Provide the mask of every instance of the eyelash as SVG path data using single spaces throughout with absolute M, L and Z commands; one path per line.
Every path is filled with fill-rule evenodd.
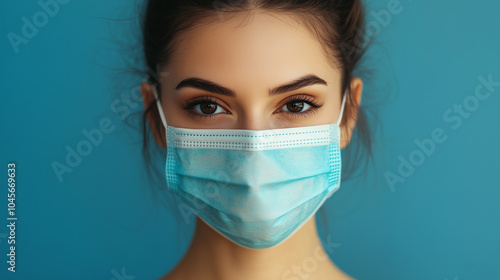
M 317 113 L 318 109 L 323 106 L 323 103 L 319 103 L 314 100 L 314 98 L 308 95 L 304 94 L 299 94 L 301 95 L 295 95 L 289 98 L 286 103 L 281 106 L 280 108 L 286 105 L 287 104 L 295 102 L 303 102 L 309 104 L 311 107 L 305 111 L 297 113 L 294 113 L 286 111 L 280 111 L 294 118 L 301 117 L 305 118 L 311 114 L 316 113 Z
M 201 118 L 208 119 L 216 117 L 217 114 L 202 114 L 195 112 L 192 110 L 194 106 L 205 103 L 214 103 L 218 105 L 216 106 L 220 106 L 212 97 L 208 96 L 201 96 L 203 97 L 199 97 L 188 100 L 185 104 L 180 107 L 185 110 L 186 110 L 186 114 L 188 117 L 197 118 Z
M 280 108 L 290 103 L 297 102 L 302 102 L 306 103 L 312 107 L 302 112 L 294 113 L 287 111 L 280 110 L 290 116 L 294 118 L 299 117 L 306 117 L 311 114 L 316 113 L 319 108 L 323 106 L 323 103 L 319 103 L 315 101 L 313 97 L 305 94 L 301 94 L 299 95 L 295 95 L 289 98 L 286 103 L 281 106 Z M 201 114 L 193 111 L 192 109 L 197 105 L 205 103 L 213 103 L 218 105 L 216 106 L 221 106 L 210 96 L 203 96 L 188 100 L 184 105 L 180 105 L 182 109 L 186 110 L 186 115 L 193 118 L 201 118 L 208 119 L 216 117 L 217 114 Z

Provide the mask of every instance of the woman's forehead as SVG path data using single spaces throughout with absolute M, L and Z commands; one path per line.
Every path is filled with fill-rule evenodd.
M 264 86 L 268 88 L 307 74 L 314 74 L 333 83 L 339 75 L 336 70 L 331 68 L 320 42 L 304 27 L 294 21 L 292 17 L 277 14 L 259 13 L 250 17 L 242 16 L 236 16 L 222 21 L 195 27 L 181 35 L 173 53 L 174 58 L 170 67 L 169 83 L 176 84 L 182 80 L 191 77 L 202 77 L 209 80 L 222 82 L 234 88 L 245 88 L 257 84 Z

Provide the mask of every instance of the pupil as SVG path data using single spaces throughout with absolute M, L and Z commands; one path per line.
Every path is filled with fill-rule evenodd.
M 216 111 L 217 105 L 213 103 L 202 103 L 200 107 L 201 107 L 201 111 L 206 114 L 211 114 Z
M 299 112 L 303 109 L 304 105 L 302 101 L 296 101 L 287 104 L 287 109 L 292 112 Z

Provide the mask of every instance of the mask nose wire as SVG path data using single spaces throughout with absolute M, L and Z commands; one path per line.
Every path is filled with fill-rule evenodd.
M 162 109 L 160 101 L 158 97 L 158 92 L 157 94 L 156 86 L 153 86 L 153 91 L 158 109 L 160 116 L 162 122 L 166 130 L 167 128 L 167 123 L 163 113 L 163 109 Z
M 341 108 L 338 119 L 335 123 L 336 125 L 340 125 L 341 120 L 342 120 L 344 108 L 345 106 L 345 102 L 347 94 L 347 91 L 345 91 L 344 94 L 341 105 Z

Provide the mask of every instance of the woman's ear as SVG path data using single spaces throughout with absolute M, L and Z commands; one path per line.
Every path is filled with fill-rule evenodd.
M 156 103 L 155 97 L 153 91 L 153 86 L 148 82 L 143 82 L 141 85 L 141 94 L 143 99 L 144 105 L 146 110 L 152 106 L 151 110 L 147 113 L 147 121 L 154 136 L 155 142 L 161 147 L 166 148 L 166 141 L 164 136 L 165 134 L 165 129 L 162 124 Z
M 363 87 L 363 83 L 361 79 L 357 77 L 351 79 L 350 87 L 351 91 L 351 96 L 347 98 L 345 106 L 350 108 L 344 108 L 344 114 L 342 123 L 345 124 L 340 128 L 342 129 L 341 136 L 341 149 L 347 146 L 351 139 L 352 134 L 357 122 L 358 115 L 361 102 L 362 91 Z

